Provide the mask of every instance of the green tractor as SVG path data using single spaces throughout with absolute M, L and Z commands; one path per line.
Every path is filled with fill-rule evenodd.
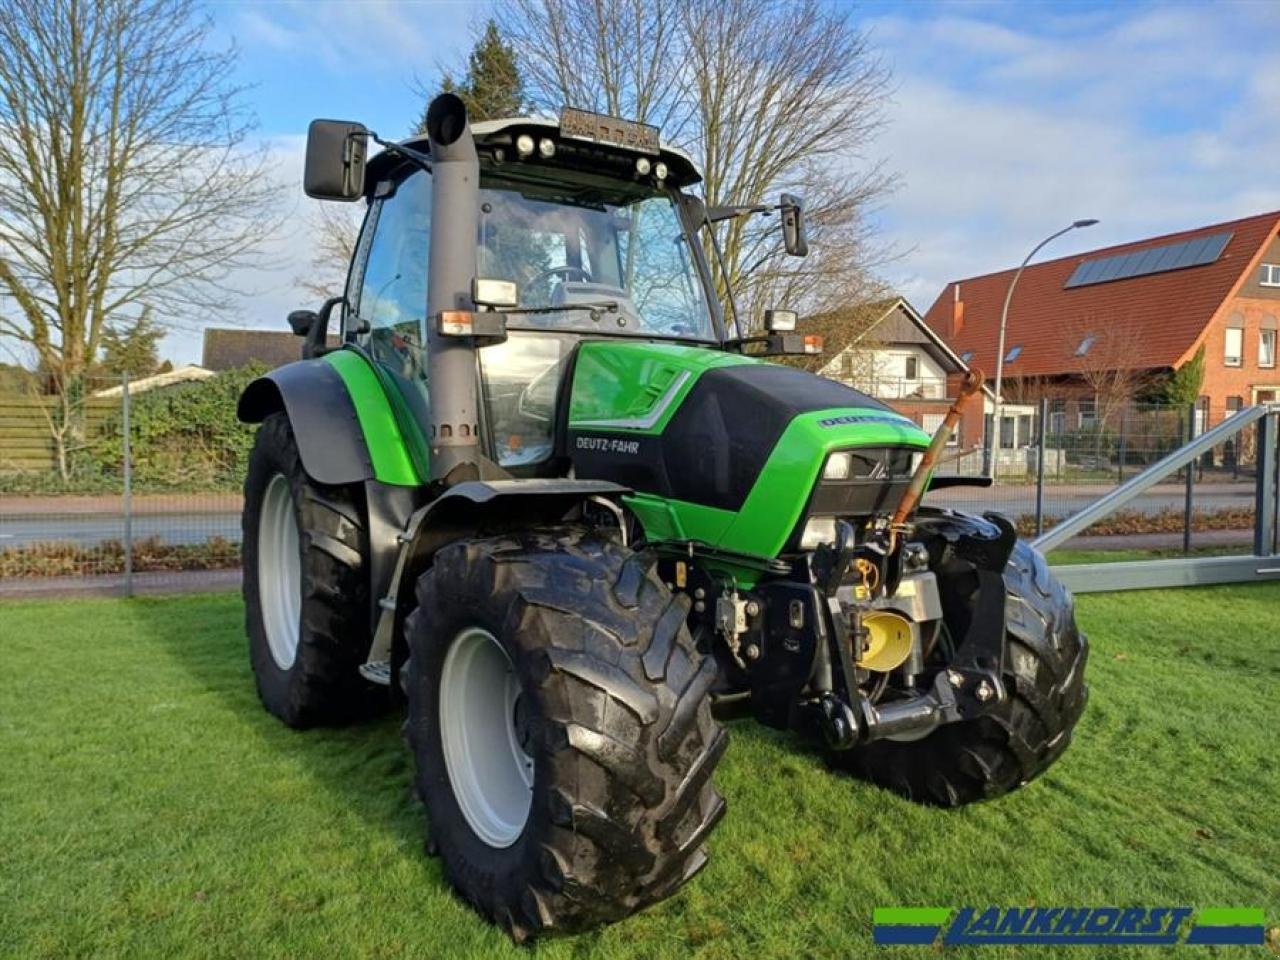
M 717 220 L 777 211 L 787 253 L 806 252 L 802 203 L 785 194 L 777 207 L 709 207 L 695 195 L 696 166 L 649 127 L 567 109 L 560 118 L 469 122 L 460 99 L 445 93 L 430 104 L 426 136 L 390 144 L 355 122 L 315 121 L 309 130 L 304 187 L 312 198 L 368 203 L 343 296 L 289 317 L 305 357 L 250 384 L 239 402 L 240 419 L 260 424 L 244 488 L 245 619 L 258 691 L 267 709 L 294 728 L 352 721 L 384 702 L 407 703 L 406 731 L 434 850 L 459 894 L 517 939 L 610 923 L 672 894 L 706 864 L 706 840 L 726 810 L 712 777 L 729 741 L 721 720 L 736 714 L 809 735 L 834 766 L 923 803 L 954 806 L 1003 794 L 1040 774 L 1065 750 L 1085 702 L 1085 639 L 1076 628 L 1071 597 L 1007 521 L 918 506 L 949 421 L 933 440 L 887 406 L 846 386 L 763 358 L 815 351 L 787 310 L 768 313 L 763 335 L 743 337 L 730 293 L 723 309 L 712 278 Z M 340 346 L 328 340 L 333 311 L 341 318 Z

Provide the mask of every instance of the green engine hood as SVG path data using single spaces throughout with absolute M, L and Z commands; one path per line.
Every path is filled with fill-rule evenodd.
M 827 455 L 835 450 L 891 446 L 928 447 L 929 436 L 900 414 L 847 386 L 789 367 L 710 349 L 643 342 L 593 341 L 581 344 L 573 367 L 568 418 L 567 449 L 578 477 L 611 479 L 637 491 L 629 501 L 651 540 L 698 540 L 721 549 L 763 558 L 776 558 L 799 522 Z

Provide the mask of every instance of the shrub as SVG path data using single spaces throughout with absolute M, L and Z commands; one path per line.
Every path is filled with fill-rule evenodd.
M 266 371 L 264 366 L 255 364 L 218 374 L 206 380 L 151 390 L 131 398 L 131 446 L 134 482 L 137 489 L 236 489 L 242 483 L 254 435 L 254 426 L 240 423 L 235 415 L 239 396 L 248 383 Z M 118 484 L 123 462 L 122 415 L 116 411 L 105 419 L 93 444 L 77 454 L 72 474 L 90 486 L 95 478 L 110 477 Z

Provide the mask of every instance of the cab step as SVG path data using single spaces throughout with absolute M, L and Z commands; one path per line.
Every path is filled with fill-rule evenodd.
M 392 670 L 390 661 L 382 660 L 362 663 L 358 669 L 361 676 L 371 683 L 389 687 L 391 683 Z

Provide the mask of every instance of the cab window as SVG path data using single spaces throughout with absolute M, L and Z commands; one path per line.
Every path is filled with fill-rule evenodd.
M 426 308 L 426 286 L 431 194 L 429 176 L 419 172 L 405 179 L 392 196 L 382 200 L 360 287 L 356 309 L 358 317 L 368 328 L 367 348 L 374 358 L 406 376 L 416 376 L 424 363 L 424 319 Z
M 367 329 L 361 341 L 372 358 L 393 377 L 417 415 L 425 418 L 427 400 L 426 379 L 427 365 L 425 315 L 427 307 L 427 287 L 431 194 L 430 177 L 420 170 L 404 179 L 392 195 L 379 201 L 380 206 L 353 310 L 357 321 Z

